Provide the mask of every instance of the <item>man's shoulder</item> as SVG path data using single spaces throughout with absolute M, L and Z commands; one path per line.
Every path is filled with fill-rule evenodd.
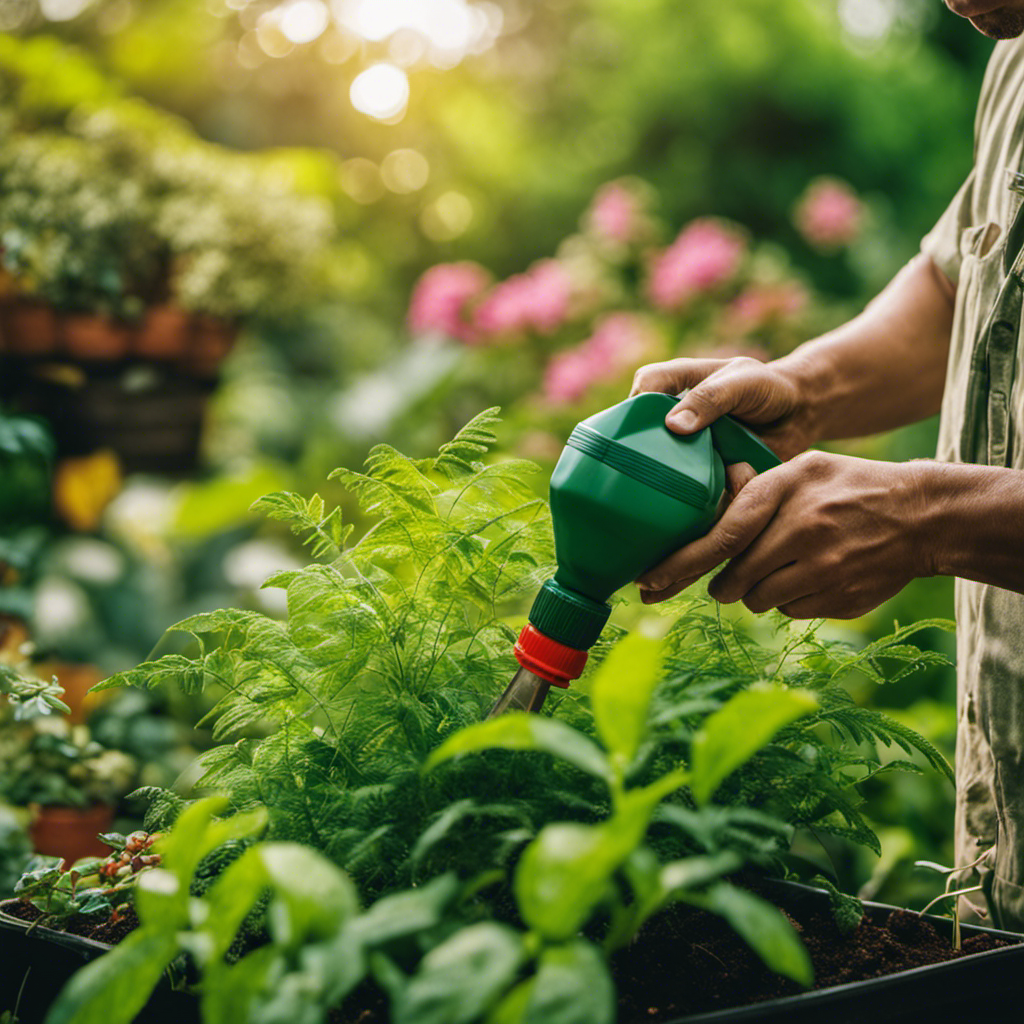
M 1016 90 L 1024 74 L 1024 35 L 1015 39 L 1001 40 L 995 44 L 986 69 L 982 91 L 982 103 L 997 101 L 1009 91 Z

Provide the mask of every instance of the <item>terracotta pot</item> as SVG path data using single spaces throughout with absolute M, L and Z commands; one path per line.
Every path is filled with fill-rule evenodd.
M 33 809 L 33 819 L 29 828 L 29 836 L 37 853 L 62 857 L 67 867 L 80 858 L 94 856 L 104 857 L 110 849 L 97 838 L 98 833 L 110 832 L 113 823 L 114 807 L 103 804 L 95 804 L 87 808 L 77 808 L 57 806 L 38 806 Z
M 57 348 L 58 330 L 58 316 L 52 308 L 44 304 L 22 299 L 4 304 L 0 309 L 0 346 L 5 353 L 24 356 L 42 356 L 53 352 Z
M 128 353 L 133 329 L 130 325 L 99 314 L 65 314 L 59 321 L 64 352 L 76 358 L 87 360 L 110 360 L 124 358 Z
M 208 316 L 196 316 L 193 339 L 187 366 L 191 370 L 201 376 L 213 376 L 231 349 L 237 336 L 237 327 L 229 322 Z
M 176 360 L 181 358 L 187 349 L 191 331 L 191 318 L 183 309 L 167 305 L 152 306 L 146 311 L 134 340 L 134 354 L 148 359 L 163 360 Z

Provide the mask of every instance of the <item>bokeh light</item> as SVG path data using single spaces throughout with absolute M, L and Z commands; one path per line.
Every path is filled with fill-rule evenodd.
M 329 20 L 328 10 L 322 0 L 291 0 L 279 9 L 279 20 L 281 32 L 294 44 L 303 44 L 311 42 L 318 38 L 326 30 Z
M 78 17 L 90 4 L 90 0 L 40 0 L 40 10 L 44 17 L 51 21 L 67 21 Z
M 397 193 L 410 193 L 418 191 L 426 185 L 429 178 L 429 164 L 425 157 L 416 150 L 404 148 L 395 150 L 388 154 L 381 163 L 380 174 L 385 186 L 391 191 Z
M 352 83 L 350 91 L 350 98 L 354 107 L 362 113 L 379 120 L 388 121 L 399 118 L 403 114 L 409 99 L 409 81 L 404 71 L 390 63 L 379 63 L 368 68 L 357 76 Z
M 474 215 L 473 205 L 467 196 L 453 189 L 444 193 L 422 211 L 420 225 L 423 232 L 431 240 L 439 242 L 451 241 L 463 235 L 471 226 Z
M 429 46 L 431 62 L 439 66 L 452 66 L 470 52 L 476 52 L 490 45 L 501 31 L 502 22 L 501 9 L 493 4 L 473 5 L 464 0 L 333 0 L 332 8 L 339 25 L 369 42 L 379 42 L 411 32 L 417 34 Z M 411 45 L 407 41 L 400 46 L 403 51 L 411 52 Z

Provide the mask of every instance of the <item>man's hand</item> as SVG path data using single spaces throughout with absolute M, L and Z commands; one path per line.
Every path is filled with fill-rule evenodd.
M 707 535 L 681 549 L 638 580 L 645 603 L 655 603 L 675 595 L 726 560 L 732 559 L 710 584 L 709 593 L 724 604 L 741 600 L 754 613 L 776 608 L 794 618 L 854 618 L 867 612 L 902 589 L 912 578 L 935 573 L 924 538 L 926 509 L 921 482 L 924 464 L 879 462 L 811 451 L 752 479 L 738 492 L 724 514 Z
M 667 415 L 666 425 L 677 434 L 689 434 L 706 427 L 725 414 L 731 414 L 754 429 L 781 458 L 787 459 L 805 450 L 812 441 L 811 419 L 808 405 L 804 400 L 799 386 L 782 361 L 766 364 L 752 358 L 714 359 L 681 358 L 643 366 L 635 374 L 631 395 L 653 391 L 675 394 L 686 388 L 691 388 Z

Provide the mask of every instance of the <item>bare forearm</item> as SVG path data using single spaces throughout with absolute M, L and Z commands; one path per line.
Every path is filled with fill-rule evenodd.
M 1024 471 L 1001 467 L 923 462 L 907 464 L 907 469 L 916 472 L 920 481 L 922 520 L 918 532 L 931 574 L 957 576 L 1024 594 Z
M 953 312 L 953 286 L 926 256 L 919 256 L 910 262 L 860 315 L 838 329 L 809 342 L 772 365 L 792 378 L 806 404 L 807 429 L 812 441 L 860 436 L 898 427 L 927 417 L 939 411 L 943 389 Z

